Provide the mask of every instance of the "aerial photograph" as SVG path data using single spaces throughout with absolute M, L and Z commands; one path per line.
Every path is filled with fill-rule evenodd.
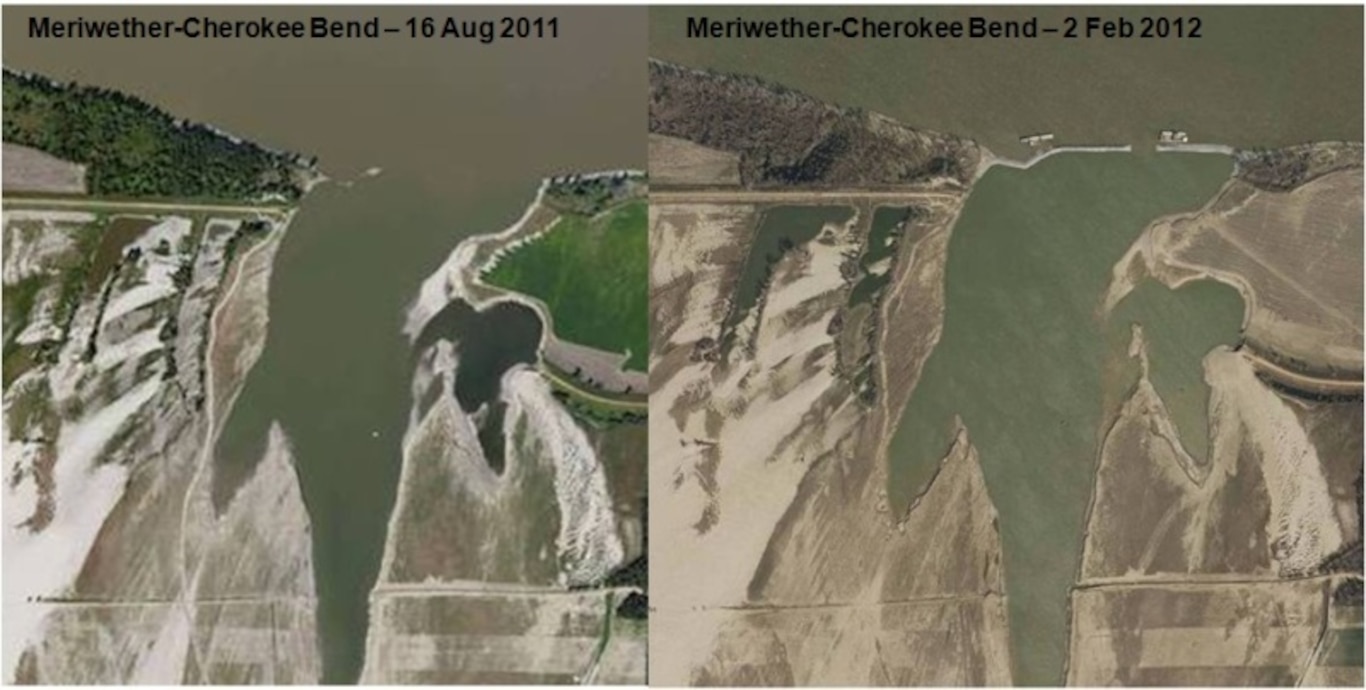
M 645 8 L 25 7 L 3 9 L 3 681 L 8 684 L 632 684 L 646 682 L 649 266 L 645 117 L 647 18 Z
M 1363 131 L 1362 8 L 678 7 L 651 8 L 649 53 L 650 527 L 650 683 L 660 685 L 779 686 L 1362 686 Z M 986 38 L 905 36 L 939 24 L 986 27 Z M 819 32 L 850 25 L 860 37 Z

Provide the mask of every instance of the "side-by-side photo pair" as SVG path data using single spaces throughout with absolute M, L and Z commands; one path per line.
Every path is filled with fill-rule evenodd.
M 3 8 L 3 383 L 2 682 L 28 685 L 579 685 L 773 687 L 1361 687 L 1363 680 L 1363 97 L 1362 6 L 695 6 L 639 5 L 10 5 Z

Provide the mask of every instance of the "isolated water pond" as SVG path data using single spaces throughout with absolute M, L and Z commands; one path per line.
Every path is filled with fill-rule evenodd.
M 462 410 L 477 417 L 480 443 L 487 460 L 495 471 L 501 472 L 504 465 L 502 422 L 506 404 L 500 400 L 502 375 L 515 364 L 535 364 L 543 326 L 539 316 L 531 308 L 515 302 L 500 302 L 478 312 L 463 300 L 456 300 L 448 305 L 427 324 L 415 344 L 415 351 L 420 353 L 440 339 L 453 342 L 458 364 L 454 394 Z

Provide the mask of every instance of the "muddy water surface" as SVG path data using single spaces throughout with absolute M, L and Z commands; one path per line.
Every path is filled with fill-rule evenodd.
M 1133 143 L 1151 147 L 1161 128 L 1187 129 L 1193 140 L 1243 146 L 1281 146 L 1312 140 L 1360 140 L 1363 124 L 1360 98 L 1363 81 L 1362 7 L 1105 7 L 929 7 L 911 5 L 874 7 L 655 7 L 650 11 L 650 55 L 689 65 L 764 77 L 831 102 L 877 111 L 914 126 L 972 137 L 998 153 L 1020 158 L 1029 152 L 1018 140 L 1021 136 L 1048 131 L 1070 144 Z M 1061 32 L 1032 38 L 827 38 L 700 39 L 687 37 L 687 19 L 772 19 L 910 21 L 918 19 L 970 21 L 973 16 L 1022 23 L 1032 18 Z M 1088 17 L 1109 20 L 1195 16 L 1201 20 L 1200 38 L 1062 38 L 1067 16 L 1078 19 L 1083 31 Z

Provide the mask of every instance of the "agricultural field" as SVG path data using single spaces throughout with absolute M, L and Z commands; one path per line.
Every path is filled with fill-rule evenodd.
M 739 157 L 735 154 L 699 145 L 684 139 L 656 134 L 649 134 L 650 159 L 661 164 L 652 167 L 651 176 L 657 185 L 736 185 L 740 184 Z
M 375 626 L 368 644 L 363 683 L 442 685 L 513 684 L 536 685 L 561 684 L 609 685 L 645 683 L 645 623 L 621 617 L 615 610 L 624 594 L 614 591 L 565 592 L 469 583 L 463 586 L 396 588 L 378 590 L 371 599 Z
M 614 353 L 627 353 L 626 369 L 645 371 L 648 347 L 648 292 L 646 284 L 648 266 L 647 203 L 642 200 L 631 200 L 590 217 L 577 214 L 564 214 L 543 234 L 509 251 L 484 272 L 483 279 L 491 284 L 540 299 L 550 311 L 556 336 L 571 342 Z
M 39 192 L 69 194 L 85 194 L 85 166 L 68 162 L 35 149 L 5 142 L 3 146 L 3 185 L 7 192 Z

